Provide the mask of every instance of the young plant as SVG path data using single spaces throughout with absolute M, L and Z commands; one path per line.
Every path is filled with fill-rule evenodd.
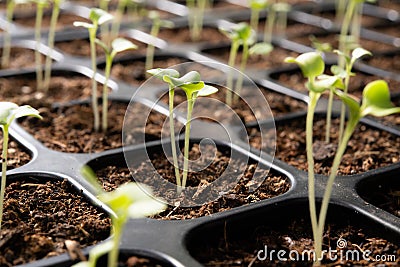
M 118 0 L 118 4 L 115 13 L 114 17 L 115 17 L 112 24 L 111 29 L 109 36 L 109 40 L 114 40 L 118 36 L 120 29 L 123 16 L 125 11 L 129 5 L 133 5 L 138 10 L 138 6 L 142 4 L 143 0 Z
M 43 89 L 44 91 L 48 91 L 51 75 L 52 55 L 54 47 L 54 40 L 56 28 L 57 23 L 60 11 L 60 7 L 64 0 L 53 0 L 53 7 L 48 35 L 48 42 L 49 52 L 45 60 L 45 68 L 43 85 Z
M 192 41 L 196 41 L 200 40 L 203 26 L 203 24 L 205 9 L 207 7 L 208 1 L 206 0 L 187 0 L 186 5 L 189 11 L 188 19 L 189 21 L 189 27 Z
M 90 41 L 91 58 L 92 72 L 93 70 L 92 77 L 92 105 L 94 117 L 94 130 L 99 131 L 100 124 L 100 120 L 97 95 L 97 82 L 95 78 L 97 72 L 96 57 L 96 35 L 99 25 L 103 25 L 103 24 L 108 22 L 113 19 L 112 15 L 100 9 L 96 8 L 92 8 L 89 15 L 89 18 L 92 22 L 92 24 L 84 22 L 77 21 L 72 24 L 77 27 L 84 27 L 88 29 Z
M 267 8 L 269 4 L 269 0 L 249 0 L 249 5 L 251 10 L 251 14 L 250 21 L 251 28 L 257 32 L 258 31 L 259 17 L 259 13 L 263 10 Z
M 7 19 L 6 29 L 4 33 L 3 44 L 3 50 L 1 64 L 2 68 L 6 68 L 10 65 L 9 64 L 11 49 L 11 26 L 10 28 L 13 18 L 13 16 L 16 5 L 28 3 L 31 0 L 9 0 L 7 1 L 6 12 L 6 21 Z
M 98 44 L 104 49 L 106 57 L 105 76 L 105 81 L 103 86 L 102 101 L 102 129 L 104 133 L 107 131 L 108 125 L 108 83 L 111 71 L 112 63 L 114 58 L 118 53 L 129 50 L 137 49 L 137 46 L 130 41 L 123 38 L 117 38 L 111 42 L 111 48 L 107 47 L 107 45 L 99 39 L 96 39 L 97 44 Z
M 173 92 L 171 98 L 171 92 L 175 88 L 181 88 L 185 92 L 187 99 L 187 115 L 185 127 L 184 146 L 184 157 L 182 179 L 178 178 L 181 176 L 176 175 L 178 194 L 185 188 L 188 174 L 190 132 L 193 107 L 198 96 L 207 96 L 217 92 L 219 90 L 212 86 L 205 84 L 201 79 L 200 74 L 196 71 L 191 71 L 180 78 L 178 71 L 170 70 L 154 69 L 147 72 L 161 79 L 169 85 L 170 99 L 170 124 L 173 119 L 173 115 L 171 112 L 173 108 L 173 104 L 171 107 L 171 102 L 173 103 Z M 177 156 L 175 155 L 174 161 L 175 169 L 175 173 L 179 172 Z M 171 135 L 171 142 L 174 146 L 176 142 Z M 170 131 L 173 132 L 174 129 L 170 125 Z M 176 148 L 175 153 L 176 155 Z
M 1 179 L 0 196 L 0 233 L 1 231 L 3 209 L 6 181 L 7 162 L 8 152 L 9 128 L 14 120 L 22 117 L 31 116 L 39 118 L 42 118 L 37 110 L 27 105 L 21 106 L 11 102 L 0 102 L 0 126 L 3 133 L 2 161 Z
M 136 183 L 127 183 L 122 185 L 112 192 L 106 192 L 99 183 L 93 171 L 88 167 L 84 167 L 82 171 L 84 176 L 95 188 L 99 199 L 109 207 L 114 212 L 111 215 L 111 219 L 113 228 L 112 233 L 113 234 L 112 239 L 96 246 L 89 253 L 89 260 L 74 265 L 74 267 L 95 267 L 98 259 L 103 255 L 108 254 L 108 267 L 118 267 L 119 245 L 123 230 L 129 218 L 141 218 L 153 215 L 163 211 L 166 207 L 166 205 L 152 196 L 152 192 L 151 189 L 144 185 Z
M 320 53 L 316 52 L 307 52 L 295 58 L 290 57 L 285 59 L 286 62 L 295 63 L 299 66 L 303 74 L 307 79 L 306 87 L 309 89 L 309 100 L 306 121 L 306 152 L 308 168 L 308 191 L 310 215 L 316 254 L 319 258 L 321 252 L 319 249 L 322 245 L 318 242 L 323 242 L 317 236 L 318 228 L 317 214 L 315 200 L 315 179 L 314 168 L 313 145 L 313 124 L 315 109 L 318 101 L 322 93 L 329 89 L 336 87 L 342 87 L 340 78 L 333 76 L 323 75 L 325 68 L 325 63 Z
M 37 10 L 36 10 L 35 31 L 35 37 L 36 43 L 35 56 L 36 74 L 37 86 L 38 90 L 43 90 L 43 81 L 42 64 L 41 55 L 39 51 L 40 50 L 41 38 L 41 31 L 42 23 L 44 8 L 48 6 L 49 4 L 49 0 L 33 0 L 36 4 Z
M 174 26 L 174 23 L 170 21 L 160 19 L 159 12 L 155 11 L 149 11 L 148 16 L 152 21 L 152 25 L 150 33 L 151 36 L 155 38 L 157 37 L 160 29 L 160 27 L 171 28 Z M 149 43 L 147 46 L 146 53 L 145 70 L 149 70 L 153 68 L 154 58 L 154 52 L 155 48 L 153 44 Z
M 352 71 L 353 66 L 357 60 L 366 55 L 372 55 L 370 52 L 360 47 L 358 47 L 352 51 L 351 56 L 352 57 L 348 56 L 343 52 L 336 50 L 335 51 L 344 63 L 344 68 L 334 65 L 331 70 L 334 74 L 340 77 L 344 80 L 344 93 L 347 94 L 350 80 L 351 76 L 356 75 Z M 340 118 L 339 135 L 339 141 L 343 134 L 344 129 L 345 115 L 345 106 L 342 102 Z
M 238 99 L 238 95 L 241 91 L 243 80 L 243 76 L 239 75 L 234 88 L 235 96 L 232 95 L 232 91 L 228 89 L 233 88 L 233 73 L 236 59 L 239 48 L 242 44 L 243 48 L 242 51 L 242 55 L 240 67 L 240 71 L 243 73 L 246 67 L 248 58 L 250 54 L 264 54 L 268 53 L 272 50 L 272 46 L 270 44 L 262 43 L 258 43 L 252 46 L 256 40 L 256 35 L 254 31 L 247 23 L 243 22 L 235 25 L 229 30 L 221 28 L 220 27 L 220 31 L 226 35 L 231 41 L 231 46 L 228 64 L 231 68 L 228 74 L 227 80 L 226 103 L 230 106 L 235 103 Z

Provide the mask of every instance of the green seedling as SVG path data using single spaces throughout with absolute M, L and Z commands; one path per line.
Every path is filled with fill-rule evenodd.
M 49 0 L 34 0 L 32 1 L 36 3 L 37 11 L 36 9 L 35 31 L 35 38 L 36 42 L 35 57 L 36 73 L 37 87 L 39 90 L 43 90 L 43 86 L 42 81 L 43 83 L 42 63 L 40 51 L 41 37 L 41 31 L 43 15 L 44 10 L 48 5 L 49 7 Z
M 94 117 L 94 130 L 99 131 L 100 124 L 100 120 L 98 104 L 97 99 L 97 82 L 95 78 L 97 72 L 96 57 L 96 35 L 99 25 L 102 25 L 112 20 L 114 16 L 100 9 L 96 8 L 92 8 L 89 15 L 89 18 L 92 22 L 92 24 L 84 22 L 77 21 L 73 23 L 74 26 L 79 27 L 83 27 L 88 29 L 90 41 L 91 58 L 92 72 L 93 70 L 92 79 L 92 105 Z
M 347 94 L 350 80 L 351 76 L 356 75 L 351 71 L 356 61 L 362 57 L 368 55 L 373 55 L 368 51 L 360 47 L 353 50 L 350 57 L 343 52 L 336 50 L 335 51 L 344 63 L 344 68 L 334 65 L 331 70 L 334 74 L 338 76 L 344 80 L 344 93 Z M 342 136 L 344 131 L 345 113 L 345 106 L 342 102 L 340 119 L 339 134 L 339 141 Z
M 310 99 L 308 105 L 306 121 L 306 150 L 308 169 L 308 188 L 309 206 L 313 235 L 315 242 L 315 249 L 317 257 L 319 258 L 321 253 L 319 249 L 322 241 L 317 237 L 318 229 L 318 225 L 315 198 L 315 176 L 314 171 L 313 142 L 313 124 L 315 109 L 318 101 L 322 93 L 329 89 L 336 87 L 342 87 L 340 77 L 324 75 L 325 67 L 324 61 L 320 53 L 316 52 L 307 52 L 295 58 L 290 57 L 285 59 L 286 62 L 295 63 L 299 66 L 303 74 L 307 79 L 306 87 L 308 88 Z
M 112 24 L 111 29 L 109 36 L 109 40 L 114 40 L 119 34 L 121 24 L 125 10 L 131 5 L 133 5 L 135 9 L 138 9 L 138 5 L 139 6 L 143 4 L 143 0 L 118 0 L 118 4 L 114 15 L 115 19 L 114 19 Z
M 187 115 L 185 127 L 184 146 L 184 157 L 182 179 L 179 179 L 180 175 L 176 175 L 176 178 L 178 190 L 178 195 L 185 188 L 188 174 L 190 132 L 193 107 L 198 96 L 207 96 L 215 93 L 219 90 L 212 86 L 205 84 L 201 79 L 200 74 L 196 71 L 191 71 L 179 78 L 179 72 L 172 70 L 154 69 L 152 70 L 148 70 L 149 73 L 161 79 L 169 85 L 170 100 L 170 124 L 173 118 L 172 109 L 173 111 L 173 104 L 171 107 L 171 102 L 173 103 L 173 92 L 174 88 L 181 88 L 185 92 L 187 99 Z M 175 150 L 175 156 L 174 160 L 175 169 L 175 173 L 179 173 L 179 169 L 177 169 L 178 163 L 176 155 L 176 147 Z M 174 145 L 177 141 L 171 135 L 171 142 Z M 171 134 L 175 129 L 170 125 Z M 172 100 L 171 97 L 171 90 L 172 92 Z
M 123 38 L 117 38 L 111 42 L 111 48 L 107 47 L 107 45 L 99 39 L 96 39 L 96 43 L 102 47 L 105 52 L 106 59 L 105 74 L 105 81 L 103 86 L 102 103 L 102 129 L 104 133 L 107 131 L 108 125 L 108 84 L 111 71 L 112 63 L 116 55 L 121 52 L 129 50 L 137 49 L 137 46 L 130 41 Z
M 340 164 L 348 143 L 361 118 L 370 115 L 378 117 L 382 117 L 396 113 L 400 113 L 400 107 L 394 107 L 390 100 L 390 93 L 388 85 L 384 80 L 376 80 L 366 85 L 363 91 L 362 103 L 361 105 L 353 98 L 347 94 L 339 90 L 335 90 L 335 94 L 340 97 L 342 101 L 346 104 L 349 109 L 349 116 L 345 130 L 342 138 L 339 142 L 338 148 L 335 155 L 326 187 L 323 198 L 318 221 L 318 231 L 317 235 L 320 252 L 322 249 L 322 241 L 325 221 L 334 181 Z
M 1 62 L 2 68 L 6 68 L 10 65 L 9 64 L 11 49 L 11 31 L 10 27 L 13 19 L 13 16 L 16 5 L 21 4 L 25 4 L 29 2 L 31 0 L 9 0 L 7 1 L 6 12 L 6 18 L 7 22 L 6 29 L 4 33 L 3 44 L 3 49 L 2 58 Z
M 249 5 L 251 10 L 251 14 L 250 21 L 251 28 L 257 32 L 258 30 L 259 19 L 259 15 L 262 10 L 267 9 L 267 8 L 269 4 L 269 0 L 249 0 Z
M 43 89 L 44 91 L 48 91 L 51 76 L 52 54 L 54 47 L 54 42 L 56 27 L 60 11 L 60 7 L 63 1 L 65 0 L 53 0 L 53 7 L 48 35 L 48 46 L 50 50 L 48 55 L 46 57 L 45 64 L 45 68 L 43 85 Z
M 0 200 L 0 233 L 1 231 L 4 199 L 6 183 L 6 178 L 8 150 L 9 128 L 13 121 L 16 119 L 29 116 L 33 117 L 42 118 L 37 110 L 27 105 L 21 106 L 11 102 L 0 102 L 0 126 L 3 133 L 2 161 L 2 173 L 1 177 Z
M 89 253 L 89 260 L 74 265 L 74 267 L 95 267 L 98 259 L 103 255 L 108 254 L 108 267 L 118 267 L 119 245 L 123 230 L 129 218 L 141 218 L 153 215 L 163 211 L 167 206 L 159 200 L 152 196 L 152 192 L 151 189 L 144 185 L 136 183 L 127 183 L 122 185 L 112 192 L 107 192 L 103 190 L 94 173 L 89 167 L 84 167 L 82 171 L 84 176 L 95 188 L 99 199 L 109 207 L 113 212 L 111 219 L 113 228 L 112 233 L 113 234 L 112 239 L 96 246 Z
M 150 33 L 151 36 L 155 38 L 158 36 L 159 31 L 161 27 L 170 28 L 174 27 L 174 23 L 170 21 L 166 20 L 162 20 L 160 17 L 159 12 L 155 11 L 149 11 L 148 16 L 152 21 L 152 25 Z M 153 44 L 150 43 L 147 45 L 146 54 L 145 69 L 148 70 L 153 69 L 154 59 L 154 54 L 155 48 Z
M 209 4 L 207 0 L 187 0 L 186 5 L 189 11 L 188 20 L 189 18 L 189 26 L 191 38 L 192 41 L 196 41 L 200 40 L 203 27 L 203 23 L 205 10 L 207 6 L 207 4 Z
M 265 22 L 264 33 L 263 42 L 267 43 L 271 43 L 272 41 L 272 37 L 274 26 L 275 24 L 280 33 L 284 33 L 286 29 L 287 21 L 287 13 L 289 12 L 291 7 L 286 3 L 276 3 L 271 5 L 270 5 L 268 9 L 268 14 L 267 18 Z
M 269 53 L 272 49 L 272 45 L 264 43 L 259 43 L 255 44 L 256 38 L 256 33 L 247 23 L 243 22 L 234 25 L 234 27 L 227 29 L 220 28 L 220 31 L 226 35 L 231 41 L 231 45 L 229 57 L 228 64 L 231 68 L 228 74 L 227 80 L 226 103 L 230 106 L 238 101 L 238 96 L 241 90 L 243 81 L 243 76 L 239 75 L 234 88 L 235 96 L 232 95 L 232 91 L 229 89 L 233 88 L 233 73 L 236 59 L 239 48 L 243 46 L 242 52 L 242 56 L 240 66 L 240 70 L 243 74 L 246 68 L 248 58 L 250 54 L 264 54 Z

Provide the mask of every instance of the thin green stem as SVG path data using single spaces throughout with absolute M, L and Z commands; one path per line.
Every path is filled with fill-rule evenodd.
M 174 90 L 173 86 L 169 86 L 169 125 L 170 129 L 171 145 L 172 154 L 176 180 L 176 183 L 179 189 L 181 186 L 181 180 L 178 162 L 175 133 L 174 120 L 174 115 L 173 111 L 174 107 Z
M 111 71 L 111 69 L 113 58 L 110 54 L 106 56 L 105 76 L 105 81 L 103 86 L 102 99 L 102 129 L 104 133 L 106 133 L 108 128 L 108 84 Z
M 54 3 L 53 10 L 51 18 L 49 31 L 48 36 L 48 42 L 49 52 L 47 56 L 46 55 L 45 68 L 45 72 L 44 76 L 43 89 L 44 91 L 48 91 L 50 82 L 51 75 L 52 55 L 54 48 L 54 42 L 56 27 L 60 11 L 60 0 L 55 0 Z
M 101 25 L 101 38 L 104 43 L 109 47 L 111 42 L 109 34 L 109 25 L 106 23 L 105 23 Z M 106 0 L 100 0 L 99 7 L 101 9 L 105 11 L 106 12 L 108 12 L 108 1 Z
M 113 238 L 114 245 L 108 256 L 108 267 L 116 267 L 118 266 L 119 248 L 119 244 L 121 239 L 123 227 L 121 227 L 125 224 L 126 220 L 125 218 L 119 218 L 113 220 L 113 229 L 114 227 L 113 233 L 114 237 Z
M 112 25 L 110 36 L 109 41 L 110 39 L 110 43 L 113 40 L 118 36 L 122 19 L 124 12 L 125 9 L 127 4 L 127 0 L 119 0 L 118 3 L 117 9 L 115 14 L 114 21 Z
M 317 218 L 317 214 L 315 200 L 315 179 L 314 168 L 313 147 L 312 149 L 313 141 L 313 126 L 314 114 L 317 103 L 321 93 L 317 93 L 310 91 L 309 93 L 310 101 L 308 105 L 307 115 L 306 120 L 306 151 L 308 167 L 308 192 L 309 204 L 310 216 L 314 239 L 317 243 L 317 239 L 316 237 L 318 229 Z M 316 256 L 320 255 L 321 252 L 316 250 Z
M 4 125 L 3 128 L 3 138 L 2 159 L 2 174 L 1 178 L 0 199 L 0 234 L 1 232 L 2 220 L 3 216 L 3 212 L 4 200 L 6 184 L 6 178 L 7 164 L 8 140 L 9 136 L 8 135 L 9 131 L 8 130 L 8 125 Z
M 354 15 L 356 5 L 356 1 L 354 0 L 349 0 L 349 3 L 347 7 L 345 15 L 343 19 L 340 35 L 339 40 L 339 50 L 342 51 L 346 56 L 348 53 L 348 44 L 347 46 L 348 40 L 348 35 L 350 27 L 351 22 Z M 339 66 L 342 68 L 346 67 L 345 66 L 345 60 L 343 57 L 339 57 Z
M 195 23 L 195 33 L 194 40 L 197 41 L 201 39 L 201 35 L 203 27 L 203 23 L 204 17 L 205 9 L 207 5 L 207 0 L 198 0 L 198 9 L 196 18 Z
M 251 10 L 250 25 L 252 29 L 256 31 L 257 33 L 258 29 L 259 19 L 259 15 L 260 11 L 257 9 L 254 8 L 252 9 Z
M 192 40 L 193 40 L 195 34 L 194 31 L 194 26 L 196 18 L 196 9 L 195 11 L 196 1 L 194 0 L 186 0 L 186 5 L 188 9 L 188 19 L 189 29 Z
M 7 5 L 6 15 L 7 23 L 7 27 L 4 33 L 3 44 L 3 49 L 2 60 L 1 62 L 2 68 L 6 68 L 10 65 L 9 64 L 11 49 L 11 35 L 10 30 L 11 32 L 10 26 L 12 22 L 14 10 L 15 8 L 15 4 L 14 0 L 8 0 Z
M 187 95 L 188 102 L 187 105 L 187 120 L 185 125 L 184 154 L 183 174 L 182 183 L 182 188 L 185 188 L 188 174 L 189 155 L 189 151 L 190 131 L 191 125 L 192 113 L 196 96 L 194 94 L 196 94 L 195 92 L 193 95 Z
M 241 59 L 240 73 L 236 81 L 235 89 L 234 91 L 235 93 L 233 97 L 233 103 L 237 103 L 243 84 L 243 78 L 244 72 L 246 67 L 249 54 L 249 46 L 246 40 L 243 44 L 242 58 Z
M 155 49 L 154 45 L 153 45 L 149 43 L 147 46 L 146 53 L 145 69 L 148 70 L 149 70 L 153 68 L 154 60 L 154 53 Z M 150 34 L 154 37 L 157 37 L 159 32 L 160 26 L 160 18 L 159 20 L 158 18 L 154 20 L 153 23 Z M 145 74 L 147 75 L 150 76 L 149 74 Z
M 325 190 L 320 211 L 318 223 L 318 230 L 316 246 L 318 245 L 318 250 L 321 251 L 322 249 L 322 243 L 324 227 L 325 222 L 327 214 L 330 198 L 332 193 L 333 185 L 336 175 L 344 153 L 347 147 L 348 142 L 350 139 L 358 123 L 359 119 L 349 120 L 344 133 L 343 138 L 339 144 L 338 150 L 335 155 L 331 170 Z
M 230 106 L 232 105 L 232 100 L 233 80 L 233 74 L 235 63 L 236 58 L 239 46 L 239 42 L 237 41 L 232 41 L 228 63 L 229 66 L 231 67 L 228 73 L 227 80 L 226 100 L 226 104 Z
M 336 0 L 336 17 L 335 19 L 337 24 L 340 24 L 343 20 L 343 19 L 345 12 L 346 0 Z
M 345 120 L 345 116 L 346 108 L 345 103 L 342 102 L 341 105 L 340 115 L 339 134 L 338 142 L 340 143 L 341 142 L 344 130 Z M 344 93 L 347 94 L 348 92 L 348 90 L 350 79 L 351 66 L 347 64 L 346 67 L 346 72 L 347 74 L 345 78 L 344 85 Z
M 43 79 L 43 75 L 42 70 L 41 64 L 42 66 L 40 50 L 41 40 L 41 27 L 43 15 L 44 4 L 38 2 L 37 9 L 35 25 L 35 36 L 36 44 L 35 55 L 36 73 L 37 89 L 42 91 L 43 87 L 42 83 Z
M 334 95 L 332 90 L 329 91 L 329 96 L 327 109 L 326 120 L 326 127 L 325 138 L 325 142 L 328 143 L 330 142 L 330 138 L 331 122 L 332 115 L 333 97 Z
M 279 12 L 277 18 L 277 32 L 280 36 L 284 36 L 286 32 L 287 24 L 287 12 L 285 11 L 281 11 L 283 12 Z
M 271 44 L 272 40 L 272 36 L 273 28 L 275 21 L 276 13 L 272 5 L 269 6 L 271 7 L 267 10 L 269 11 L 265 22 L 264 33 L 264 37 L 263 41 L 266 43 L 267 43 Z
M 93 70 L 92 79 L 92 106 L 94 118 L 94 129 L 96 132 L 99 131 L 100 122 L 99 113 L 97 91 L 97 82 L 95 78 L 96 76 L 97 71 L 96 58 L 96 47 L 95 43 L 97 28 L 97 23 L 94 28 L 90 29 L 89 30 L 90 40 L 91 58 L 92 72 Z
M 353 35 L 353 41 L 356 41 L 354 42 L 359 43 L 360 33 L 361 27 L 361 23 L 362 9 L 363 3 L 358 3 L 355 7 L 353 18 L 351 25 L 352 25 L 351 32 L 352 37 Z

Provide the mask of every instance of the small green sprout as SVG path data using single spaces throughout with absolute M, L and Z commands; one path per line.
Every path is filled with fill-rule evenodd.
M 347 94 L 350 80 L 351 76 L 356 75 L 352 71 L 353 66 L 357 60 L 364 56 L 368 55 L 372 55 L 370 52 L 360 47 L 353 49 L 351 57 L 342 52 L 338 50 L 334 50 L 343 61 L 344 63 L 344 69 L 340 66 L 334 65 L 331 70 L 334 74 L 344 79 L 344 93 Z M 343 134 L 344 129 L 345 113 L 345 106 L 346 105 L 342 104 L 341 109 L 340 121 L 339 134 L 339 141 Z
M 111 217 L 113 228 L 113 234 L 112 239 L 96 246 L 89 253 L 89 261 L 81 262 L 73 266 L 76 267 L 95 267 L 98 259 L 103 255 L 108 254 L 108 267 L 118 267 L 119 245 L 122 235 L 123 229 L 129 218 L 141 218 L 153 215 L 163 211 L 167 206 L 159 200 L 152 196 L 152 190 L 145 185 L 131 182 L 122 185 L 112 192 L 107 192 L 103 190 L 96 177 L 92 169 L 86 166 L 82 170 L 84 177 L 95 187 L 99 199 L 109 207 L 114 213 Z
M 111 44 L 111 48 L 107 47 L 107 45 L 99 39 L 96 39 L 96 43 L 100 45 L 104 49 L 106 57 L 105 76 L 105 81 L 103 86 L 102 105 L 102 129 L 104 133 L 107 131 L 108 125 L 108 84 L 111 71 L 112 63 L 116 55 L 121 52 L 129 50 L 137 49 L 137 46 L 130 41 L 123 38 L 115 38 Z
M 315 200 L 315 182 L 314 165 L 313 148 L 312 150 L 313 142 L 313 124 L 315 109 L 318 101 L 322 93 L 329 89 L 332 90 L 336 87 L 343 87 L 340 77 L 324 75 L 325 63 L 320 53 L 318 52 L 310 52 L 299 55 L 297 58 L 290 57 L 285 59 L 286 62 L 295 63 L 299 66 L 303 74 L 307 79 L 306 87 L 308 88 L 310 101 L 309 100 L 306 121 L 306 150 L 308 169 L 308 191 L 310 215 L 313 233 L 313 237 L 315 241 L 315 248 L 317 258 L 320 258 L 321 241 L 317 236 L 318 228 L 317 214 Z
M 188 20 L 189 18 L 189 26 L 191 38 L 192 41 L 197 41 L 201 38 L 201 34 L 203 26 L 204 14 L 206 6 L 207 8 L 208 1 L 206 0 L 186 0 L 186 5 L 189 11 Z
M 1 188 L 0 189 L 0 232 L 1 229 L 3 210 L 4 199 L 6 183 L 7 160 L 8 154 L 7 156 L 8 148 L 9 132 L 9 128 L 13 121 L 18 118 L 30 116 L 40 118 L 42 118 L 37 110 L 28 105 L 20 106 L 14 103 L 10 102 L 0 102 L 0 126 L 2 130 L 3 134 L 2 162 Z
M 9 0 L 7 1 L 6 12 L 6 18 L 7 22 L 6 29 L 4 33 L 3 44 L 3 50 L 1 64 L 2 68 L 6 68 L 10 65 L 9 64 L 11 49 L 11 31 L 10 27 L 13 19 L 13 15 L 16 5 L 21 4 L 25 4 L 29 2 L 31 0 Z
M 35 31 L 35 37 L 36 43 L 35 56 L 36 72 L 37 88 L 40 90 L 44 90 L 43 86 L 42 81 L 43 83 L 42 63 L 40 51 L 41 37 L 41 31 L 42 23 L 44 8 L 48 6 L 49 6 L 49 0 L 34 0 L 32 1 L 36 3 L 37 10 L 36 10 Z
M 160 29 L 160 27 L 171 28 L 175 25 L 174 24 L 173 22 L 168 20 L 164 20 L 160 19 L 160 17 L 159 12 L 152 10 L 153 11 L 149 11 L 148 16 L 152 21 L 152 25 L 150 33 L 151 36 L 155 38 L 157 37 Z M 154 58 L 154 52 L 155 48 L 153 44 L 149 43 L 147 46 L 146 53 L 145 70 L 149 70 L 153 68 Z
M 196 71 L 191 71 L 181 77 L 177 71 L 168 69 L 152 69 L 147 72 L 161 79 L 169 85 L 169 92 L 170 122 L 171 140 L 176 178 L 178 190 L 178 195 L 185 188 L 188 174 L 190 132 L 193 107 L 198 96 L 207 96 L 215 93 L 219 90 L 212 86 L 205 84 L 201 79 L 200 74 Z M 180 177 L 176 152 L 176 148 L 174 148 L 176 142 L 174 133 L 173 122 L 173 96 L 174 88 L 178 88 L 177 87 L 182 89 L 185 93 L 187 98 L 187 115 L 185 127 L 184 148 L 184 158 L 182 180 Z
M 53 7 L 48 35 L 48 46 L 50 50 L 49 53 L 46 57 L 45 62 L 45 68 L 43 85 L 43 89 L 44 91 L 48 91 L 51 75 L 52 55 L 54 47 L 54 42 L 56 27 L 60 11 L 60 8 L 61 4 L 66 0 L 53 0 Z
M 251 14 L 250 21 L 251 28 L 257 32 L 258 31 L 259 17 L 259 13 L 263 10 L 267 8 L 269 4 L 269 0 L 249 0 L 249 5 L 251 10 Z
M 270 5 L 268 9 L 268 14 L 267 18 L 265 22 L 263 42 L 267 43 L 271 43 L 272 41 L 272 37 L 274 25 L 276 25 L 279 30 L 279 32 L 284 33 L 286 29 L 287 19 L 287 14 L 290 10 L 291 6 L 286 3 L 277 3 Z
M 100 9 L 96 8 L 92 8 L 89 15 L 89 18 L 92 22 L 92 24 L 84 22 L 74 21 L 73 25 L 77 27 L 83 27 L 88 29 L 90 41 L 91 57 L 91 62 L 93 74 L 92 75 L 92 105 L 94 117 L 94 130 L 99 132 L 100 123 L 100 119 L 98 106 L 97 91 L 97 83 L 95 77 L 97 72 L 96 57 L 96 35 L 99 25 L 102 25 L 112 20 L 114 16 Z

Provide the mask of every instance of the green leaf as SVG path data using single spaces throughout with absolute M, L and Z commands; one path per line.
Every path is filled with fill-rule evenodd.
M 17 108 L 18 108 L 18 105 L 14 103 L 10 102 L 0 102 L 0 124 L 3 125 L 8 125 L 8 118 L 12 115 L 12 111 Z
M 386 81 L 382 80 L 377 80 L 372 82 L 371 82 L 366 85 L 363 91 L 363 97 L 361 109 L 362 111 L 362 116 L 371 115 L 375 116 L 380 117 L 400 112 L 400 107 L 395 107 L 391 102 L 390 93 L 388 85 Z
M 179 72 L 173 69 L 165 69 L 158 68 L 154 69 L 146 70 L 148 71 L 146 72 L 162 80 L 164 80 L 163 77 L 166 76 L 177 78 L 180 76 Z
M 272 51 L 273 50 L 273 46 L 269 43 L 268 43 L 260 42 L 262 43 L 257 43 L 250 48 L 249 50 L 249 54 L 251 55 L 255 54 L 256 55 L 266 55 Z
M 320 75 L 312 84 L 312 88 L 308 88 L 311 90 L 321 93 L 326 90 L 328 89 L 335 88 L 343 88 L 344 86 L 343 82 L 342 81 L 339 77 L 335 76 L 325 75 Z
M 290 11 L 291 10 L 291 6 L 289 4 L 285 3 L 281 2 L 283 3 L 277 3 L 273 4 L 272 8 L 277 12 L 284 12 L 286 13 Z
M 107 12 L 99 8 L 92 8 L 89 15 L 89 19 L 93 22 L 97 22 L 98 25 L 101 25 L 112 20 L 113 18 L 113 16 Z
M 249 3 L 249 5 L 251 9 L 260 10 L 267 8 L 269 4 L 269 0 L 250 0 Z
M 215 93 L 219 91 L 218 90 L 216 87 L 208 85 L 204 85 L 204 87 L 198 92 L 198 96 L 207 96 Z
M 347 74 L 346 70 L 345 70 L 337 65 L 332 65 L 330 69 L 333 74 L 343 79 L 347 76 Z
M 39 114 L 39 111 L 27 105 L 22 106 L 18 106 L 17 104 L 10 102 L 0 102 L 0 125 L 10 125 L 13 121 L 15 119 L 28 116 L 36 117 L 41 119 L 42 118 Z
M 155 199 L 150 198 L 148 199 L 136 202 L 131 205 L 128 210 L 129 216 L 132 218 L 140 218 L 147 217 L 152 215 L 157 214 L 165 210 L 167 206 L 163 203 Z
M 351 64 L 354 64 L 355 61 L 360 58 L 366 55 L 368 55 L 372 56 L 372 54 L 371 52 L 360 47 L 355 48 L 352 52 L 351 60 Z
M 92 29 L 96 27 L 92 24 L 86 22 L 76 21 L 72 23 L 74 24 L 73 25 L 76 27 L 83 27 L 88 29 Z
M 322 74 L 323 74 L 325 68 L 325 64 L 321 55 L 317 52 L 309 52 L 299 55 L 297 58 L 289 57 L 285 59 L 285 62 L 298 64 L 303 74 L 306 78 L 310 78 L 318 76 Z
M 347 94 L 342 91 L 334 89 L 334 93 L 344 102 L 349 109 L 349 115 L 351 120 L 354 121 L 358 121 L 361 116 L 361 110 L 359 102 L 353 98 L 348 94 Z
M 204 83 L 199 79 L 201 79 L 200 74 L 196 71 L 191 71 L 179 78 L 175 78 L 170 76 L 164 76 L 163 79 L 166 83 L 167 82 L 175 87 L 179 87 L 184 90 L 187 94 L 192 95 L 194 91 L 195 92 L 198 91 L 204 87 Z
M 137 49 L 137 45 L 134 44 L 130 41 L 124 38 L 117 38 L 113 40 L 111 45 L 114 52 L 115 51 L 117 53 L 131 49 Z

